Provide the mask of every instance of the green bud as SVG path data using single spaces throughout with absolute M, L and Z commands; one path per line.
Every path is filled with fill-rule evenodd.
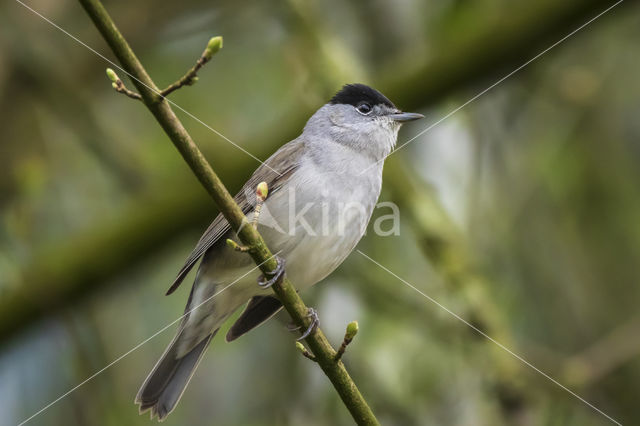
M 221 36 L 217 36 L 210 39 L 204 52 L 203 51 L 203 55 L 208 61 L 215 54 L 223 47 L 223 39 Z
M 267 198 L 268 194 L 268 187 L 267 183 L 263 181 L 258 184 L 256 188 L 256 194 L 257 198 L 261 201 L 263 201 Z
M 227 239 L 226 242 L 227 246 L 231 248 L 236 251 L 243 252 L 247 252 L 251 250 L 250 247 L 246 246 L 242 246 L 238 244 L 234 241 L 230 239 Z
M 345 338 L 349 340 L 352 340 L 358 332 L 359 328 L 358 323 L 357 321 L 353 321 L 348 324 L 346 329 Z
M 307 350 L 306 349 L 302 343 L 298 342 L 296 342 L 296 348 L 302 353 L 303 353 Z
M 107 68 L 106 71 L 106 73 L 109 79 L 114 83 L 116 83 L 119 79 L 116 73 L 111 68 Z
M 112 85 L 113 89 L 118 89 L 118 86 L 116 82 L 112 82 Z

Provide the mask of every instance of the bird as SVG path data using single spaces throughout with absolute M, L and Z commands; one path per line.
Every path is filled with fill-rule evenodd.
M 258 167 L 234 199 L 246 216 L 254 215 L 257 204 L 256 187 L 264 181 L 268 188 L 268 196 L 261 207 L 256 226 L 269 248 L 278 255 L 278 272 L 270 277 L 260 276 L 250 256 L 231 247 L 227 240 L 238 241 L 237 237 L 224 217 L 220 213 L 206 230 L 185 262 L 167 293 L 173 293 L 196 263 L 201 259 L 182 319 L 175 336 L 142 385 L 135 399 L 141 414 L 150 410 L 150 416 L 162 421 L 174 410 L 210 343 L 227 318 L 244 305 L 245 309 L 226 334 L 228 343 L 236 339 L 269 319 L 281 309 L 282 305 L 269 286 L 285 272 L 299 292 L 326 278 L 337 268 L 353 250 L 364 234 L 381 191 L 383 164 L 396 145 L 400 127 L 403 123 L 423 118 L 423 114 L 403 112 L 380 92 L 364 84 L 355 83 L 345 85 L 309 118 L 300 136 L 284 145 Z M 301 337 L 306 337 L 318 322 L 317 312 L 310 310 L 312 325 Z

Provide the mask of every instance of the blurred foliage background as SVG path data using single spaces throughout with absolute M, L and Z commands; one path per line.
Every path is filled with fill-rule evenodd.
M 400 236 L 366 235 L 359 249 L 624 424 L 640 422 L 640 289 L 638 285 L 640 245 L 640 59 L 640 8 L 628 0 L 442 122 L 443 117 L 614 3 L 588 0 L 509 2 L 504 0 L 265 2 L 141 2 L 107 1 L 106 6 L 159 87 L 172 82 L 193 64 L 211 35 L 224 35 L 226 47 L 200 73 L 200 82 L 171 96 L 177 104 L 261 159 L 298 134 L 308 116 L 344 83 L 360 81 L 377 87 L 403 109 L 422 111 L 428 119 L 404 127 L 399 143 L 438 123 L 387 161 L 382 199 L 398 203 L 402 218 Z M 10 0 L 0 5 L 0 389 L 0 424 L 16 425 L 180 316 L 189 291 L 188 284 L 171 297 L 163 296 L 180 265 L 217 211 L 145 107 L 112 91 L 104 70 L 109 64 L 19 4 Z M 358 319 L 361 330 L 344 361 L 382 423 L 397 425 L 608 425 L 610 421 L 355 252 L 333 275 L 302 296 L 319 310 L 324 331 L 338 345 L 348 321 Z M 297 353 L 281 319 L 269 323 L 230 345 L 216 339 L 167 425 L 350 424 L 351 419 L 320 369 Z M 132 402 L 138 387 L 174 333 L 170 327 L 29 422 L 34 425 L 147 425 Z M 232 192 L 238 189 L 258 163 L 194 119 L 177 112 Z M 27 4 L 109 58 L 113 57 L 78 3 L 31 0 Z

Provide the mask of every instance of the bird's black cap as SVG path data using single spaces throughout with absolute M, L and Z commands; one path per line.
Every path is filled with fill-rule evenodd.
M 362 102 L 367 102 L 373 106 L 382 104 L 391 108 L 396 109 L 394 104 L 380 92 L 364 84 L 354 83 L 356 84 L 347 84 L 338 92 L 337 92 L 329 102 L 331 104 L 344 104 L 356 106 Z

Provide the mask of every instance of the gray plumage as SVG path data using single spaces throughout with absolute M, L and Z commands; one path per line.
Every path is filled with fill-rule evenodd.
M 235 198 L 244 213 L 251 219 L 256 200 L 255 188 L 262 180 L 268 183 L 269 193 L 260 215 L 258 229 L 273 253 L 277 253 L 286 260 L 286 272 L 299 291 L 309 287 L 326 277 L 349 255 L 364 233 L 381 189 L 383 161 L 395 145 L 400 123 L 422 117 L 418 114 L 402 113 L 382 94 L 364 85 L 347 85 L 310 118 L 300 136 L 282 147 L 259 167 Z M 202 258 L 182 321 L 176 336 L 143 384 L 136 398 L 142 412 L 151 409 L 151 417 L 165 418 L 175 407 L 211 340 L 228 317 L 248 301 L 247 307 L 225 337 L 227 341 L 232 341 L 269 319 L 282 307 L 270 289 L 262 289 L 255 283 L 259 273 L 249 255 L 235 251 L 226 246 L 226 238 L 238 240 L 225 219 L 219 214 L 203 235 L 190 255 L 167 293 L 175 291 L 198 260 Z
M 144 382 L 136 397 L 135 401 L 139 406 L 140 414 L 151 409 L 151 418 L 157 416 L 159 420 L 163 420 L 173 409 L 185 390 L 188 383 L 210 342 L 216 332 L 213 332 L 181 358 L 177 356 L 175 342 L 179 338 L 179 333 L 174 339 Z

